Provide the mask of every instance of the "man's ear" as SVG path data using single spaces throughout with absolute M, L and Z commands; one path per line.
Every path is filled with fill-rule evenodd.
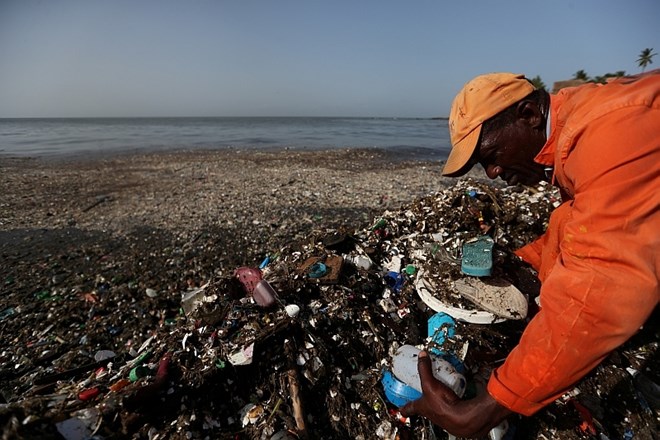
M 536 128 L 543 128 L 545 120 L 539 106 L 535 102 L 528 100 L 523 100 L 518 103 L 516 110 L 519 118 L 525 120 L 531 127 Z

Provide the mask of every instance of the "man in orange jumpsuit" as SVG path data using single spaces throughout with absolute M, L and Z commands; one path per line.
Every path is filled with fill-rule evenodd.
M 537 89 L 521 75 L 502 73 L 482 75 L 467 83 L 454 100 L 449 121 L 452 149 L 443 171 L 448 176 L 463 176 L 475 163 L 481 163 L 490 179 L 500 177 L 509 184 L 535 184 L 544 179 L 559 186 L 564 202 L 552 213 L 546 234 L 516 252 L 537 270 L 541 281 L 540 310 L 528 324 L 517 346 L 491 375 L 485 392 L 470 400 L 461 400 L 432 376 L 429 357 L 423 353 L 418 364 L 424 396 L 401 409 L 404 415 L 420 414 L 458 437 L 471 437 L 485 434 L 512 413 L 531 415 L 559 397 L 594 368 L 611 352 L 637 332 L 657 306 L 659 297 L 658 276 L 660 265 L 660 69 L 637 76 L 620 78 L 603 85 L 591 84 L 565 89 L 554 95 Z

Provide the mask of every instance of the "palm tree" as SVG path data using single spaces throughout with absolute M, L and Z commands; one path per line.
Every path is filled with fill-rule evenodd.
M 602 76 L 597 76 L 593 78 L 592 79 L 593 82 L 598 83 L 602 83 L 602 84 L 606 83 L 612 78 L 616 78 L 625 76 L 625 71 L 618 71 L 615 73 L 607 73 Z
M 587 74 L 584 70 L 578 70 L 574 75 L 574 79 L 585 80 L 583 81 L 588 81 L 589 78 Z
M 538 75 L 530 80 L 537 90 L 538 89 L 547 90 L 546 86 L 539 75 Z
M 651 53 L 653 52 L 653 48 L 644 48 L 646 49 L 642 50 L 637 61 L 639 67 L 641 67 L 643 72 L 648 64 L 652 64 L 652 58 L 658 53 Z

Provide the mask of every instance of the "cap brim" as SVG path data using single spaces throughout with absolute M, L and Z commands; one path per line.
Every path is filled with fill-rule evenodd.
M 480 125 L 471 132 L 460 141 L 454 145 L 451 151 L 443 169 L 442 175 L 450 177 L 456 177 L 466 174 L 471 168 L 471 166 L 467 166 L 474 152 L 478 142 L 481 130 L 481 125 Z

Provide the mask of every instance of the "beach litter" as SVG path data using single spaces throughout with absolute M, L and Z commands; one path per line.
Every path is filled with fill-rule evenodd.
M 459 396 L 473 397 L 491 370 L 499 366 L 517 341 L 533 311 L 525 309 L 539 294 L 535 273 L 510 252 L 535 238 L 544 230 L 558 195 L 549 187 L 500 189 L 466 178 L 454 186 L 378 216 L 370 226 L 352 231 L 329 230 L 276 249 L 266 249 L 259 259 L 191 284 L 184 290 L 172 287 L 172 279 L 149 279 L 150 294 L 133 282 L 139 273 L 116 279 L 96 278 L 84 286 L 36 287 L 30 304 L 3 304 L 0 320 L 0 334 L 5 343 L 0 354 L 0 422 L 5 438 L 96 438 L 344 439 L 451 438 L 443 431 L 421 418 L 403 418 L 397 408 L 419 394 L 415 356 L 422 347 L 434 355 L 439 373 Z M 658 432 L 656 369 L 658 341 L 652 326 L 621 348 L 571 390 L 570 399 L 560 399 L 530 418 L 515 417 L 492 432 L 492 438 L 505 438 L 506 434 L 526 439 L 623 438 L 634 431 L 634 438 L 650 438 Z M 512 308 L 499 309 L 470 290 L 490 279 L 504 280 L 518 292 Z M 489 236 L 487 264 L 490 276 L 466 273 L 461 263 L 466 242 L 484 239 Z

